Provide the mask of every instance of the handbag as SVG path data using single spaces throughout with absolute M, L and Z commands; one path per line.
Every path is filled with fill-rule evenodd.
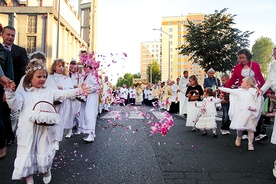
M 54 105 L 51 103 L 47 101 L 38 101 L 33 107 L 32 111 L 33 111 L 29 120 L 35 124 L 45 126 L 51 126 L 59 124 L 61 121 L 59 114 L 58 114 L 56 109 Z M 50 105 L 53 110 L 54 111 L 44 110 L 36 110 L 36 106 L 41 103 L 45 103 L 49 105 Z
M 188 93 L 192 95 L 189 97 L 189 101 L 195 101 L 199 100 L 200 96 L 198 92 L 195 91 L 197 90 L 192 90 Z M 194 93 L 191 93 L 192 92 Z

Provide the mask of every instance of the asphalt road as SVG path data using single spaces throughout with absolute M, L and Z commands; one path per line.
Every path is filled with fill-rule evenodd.
M 96 138 L 94 143 L 87 144 L 82 139 L 85 135 L 75 135 L 69 139 L 64 139 L 60 146 L 60 150 L 56 154 L 52 169 L 52 179 L 51 183 L 56 184 L 149 184 L 210 184 L 248 184 L 268 184 L 276 183 L 276 179 L 272 174 L 273 163 L 276 158 L 276 146 L 271 144 L 269 140 L 255 144 L 255 151 L 247 151 L 247 140 L 243 140 L 240 148 L 235 147 L 234 143 L 236 135 L 234 131 L 231 131 L 231 135 L 222 136 L 218 131 L 218 138 L 213 138 L 210 130 L 207 136 L 202 136 L 200 132 L 192 132 L 190 128 L 186 127 L 184 118 L 174 114 L 174 125 L 165 137 L 159 134 L 151 135 L 149 121 L 154 122 L 159 120 L 155 118 L 160 116 L 159 112 L 148 107 L 128 107 L 112 106 L 112 111 L 104 114 L 97 120 Z M 10 184 L 17 183 L 25 183 L 25 181 L 12 181 L 11 177 L 13 169 L 13 164 L 16 153 L 16 145 L 8 147 L 6 159 L 0 160 L 0 183 Z M 42 175 L 37 175 L 34 177 L 35 183 L 42 183 Z M 272 126 L 267 126 L 268 135 L 271 136 Z M 222 124 L 218 118 L 218 127 Z

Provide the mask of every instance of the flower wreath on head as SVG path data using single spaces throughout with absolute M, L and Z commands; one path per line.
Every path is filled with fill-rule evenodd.
M 38 51 L 34 51 L 36 52 L 31 52 L 33 53 L 29 54 L 28 58 L 31 60 L 33 56 L 37 54 L 41 54 L 41 55 L 45 57 L 43 58 L 46 58 L 46 54 L 44 52 Z
M 30 67 L 27 71 L 26 69 L 26 73 L 28 73 L 32 71 L 41 70 L 41 69 L 46 70 L 46 68 L 40 65 L 32 67 Z

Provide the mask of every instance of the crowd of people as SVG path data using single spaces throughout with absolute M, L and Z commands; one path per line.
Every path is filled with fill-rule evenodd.
M 0 46 L 0 79 L 2 100 L 1 104 L 0 131 L 0 160 L 6 156 L 6 147 L 14 144 L 16 138 L 17 150 L 12 177 L 13 180 L 25 179 L 28 184 L 34 183 L 33 174 L 43 173 L 43 182 L 48 184 L 51 180 L 51 168 L 55 152 L 59 150 L 59 145 L 64 136 L 69 139 L 73 134 L 73 128 L 77 128 L 75 134 L 87 134 L 82 140 L 88 143 L 94 142 L 96 137 L 96 122 L 99 114 L 109 111 L 109 107 L 113 104 L 118 104 L 122 106 L 133 105 L 140 105 L 151 106 L 172 113 L 177 113 L 186 118 L 186 126 L 190 127 L 193 132 L 201 131 L 205 137 L 210 129 L 214 138 L 218 137 L 216 118 L 218 109 L 222 111 L 222 123 L 220 129 L 221 135 L 230 135 L 230 129 L 237 130 L 237 135 L 235 141 L 235 146 L 240 147 L 244 137 L 248 138 L 248 151 L 254 151 L 254 142 L 268 139 L 263 124 L 262 112 L 267 119 L 266 113 L 275 115 L 275 98 L 276 84 L 275 80 L 276 70 L 276 47 L 273 51 L 275 61 L 271 63 L 269 73 L 265 82 L 259 64 L 252 61 L 252 56 L 249 50 L 241 49 L 238 53 L 238 64 L 234 67 L 232 75 L 223 74 L 220 79 L 215 76 L 215 70 L 211 68 L 207 71 L 208 76 L 204 80 L 203 87 L 199 84 L 196 75 L 189 76 L 188 71 L 184 71 L 182 76 L 175 80 L 169 80 L 155 84 L 138 84 L 129 87 L 124 84 L 120 87 L 114 88 L 106 75 L 99 70 L 100 64 L 96 59 L 94 52 L 81 51 L 79 61 L 71 60 L 68 68 L 64 59 L 58 58 L 53 61 L 50 70 L 46 69 L 46 57 L 45 53 L 38 51 L 31 53 L 28 57 L 25 49 L 14 44 L 15 29 L 10 26 L 3 27 L 0 25 L 3 42 Z M 276 129 L 274 125 L 271 142 L 276 145 Z M 276 178 L 276 160 L 275 160 L 273 173 Z M 264 104 L 264 97 L 268 97 Z M 267 110 L 263 112 L 264 106 Z

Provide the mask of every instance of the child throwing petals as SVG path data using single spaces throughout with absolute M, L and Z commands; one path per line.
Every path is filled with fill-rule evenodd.
M 23 85 L 24 90 L 19 90 L 14 92 L 10 89 L 5 89 L 6 99 L 10 108 L 16 110 L 20 110 L 17 133 L 17 153 L 14 165 L 14 170 L 12 176 L 12 180 L 19 180 L 25 178 L 26 183 L 30 184 L 34 183 L 33 174 L 43 173 L 43 182 L 48 184 L 51 180 L 51 170 L 53 159 L 55 155 L 54 143 L 55 135 L 54 129 L 49 130 L 49 127 L 35 124 L 31 119 L 33 112 L 33 108 L 37 102 L 46 101 L 52 103 L 56 100 L 64 100 L 68 98 L 76 96 L 79 89 L 63 90 L 57 90 L 50 88 L 44 86 L 48 74 L 43 64 L 35 63 L 30 63 L 27 67 L 27 72 L 22 85 Z M 36 106 L 36 110 L 50 110 L 51 106 L 49 107 L 41 104 Z M 50 118 L 51 114 L 50 112 L 48 117 L 45 119 Z M 55 125 L 51 127 L 57 126 Z
M 204 89 L 204 98 L 202 103 L 203 104 L 199 106 L 197 103 L 196 106 L 200 108 L 200 110 L 201 116 L 200 116 L 198 121 L 196 124 L 196 128 L 203 130 L 203 135 L 207 135 L 207 130 L 212 130 L 213 136 L 215 139 L 218 136 L 216 132 L 217 127 L 216 118 L 217 113 L 215 104 L 220 103 L 220 99 L 213 97 L 213 90 L 210 88 L 208 87 Z
M 231 89 L 222 87 L 218 89 L 228 93 L 230 93 L 230 104 L 229 115 L 231 122 L 230 128 L 237 131 L 237 135 L 235 143 L 236 146 L 239 147 L 241 146 L 241 138 L 243 130 L 248 132 L 248 150 L 253 152 L 254 148 L 253 144 L 254 134 L 259 118 L 261 114 L 262 96 L 257 96 L 257 88 L 256 81 L 252 76 L 244 78 L 240 89 Z
M 88 61 L 83 63 L 84 67 L 84 71 L 85 73 L 82 79 L 85 84 L 91 87 L 91 89 L 92 93 L 88 95 L 84 102 L 81 103 L 80 112 L 79 125 L 78 129 L 78 133 L 83 133 L 89 135 L 87 137 L 83 138 L 84 141 L 89 143 L 94 142 L 95 137 L 95 133 L 96 121 L 98 113 L 98 102 L 99 98 L 98 97 L 98 93 L 100 89 L 100 86 L 96 69 L 97 69 L 97 67 L 94 62 L 94 60 L 91 60 L 91 62 L 87 62 L 90 60 L 85 60 Z

